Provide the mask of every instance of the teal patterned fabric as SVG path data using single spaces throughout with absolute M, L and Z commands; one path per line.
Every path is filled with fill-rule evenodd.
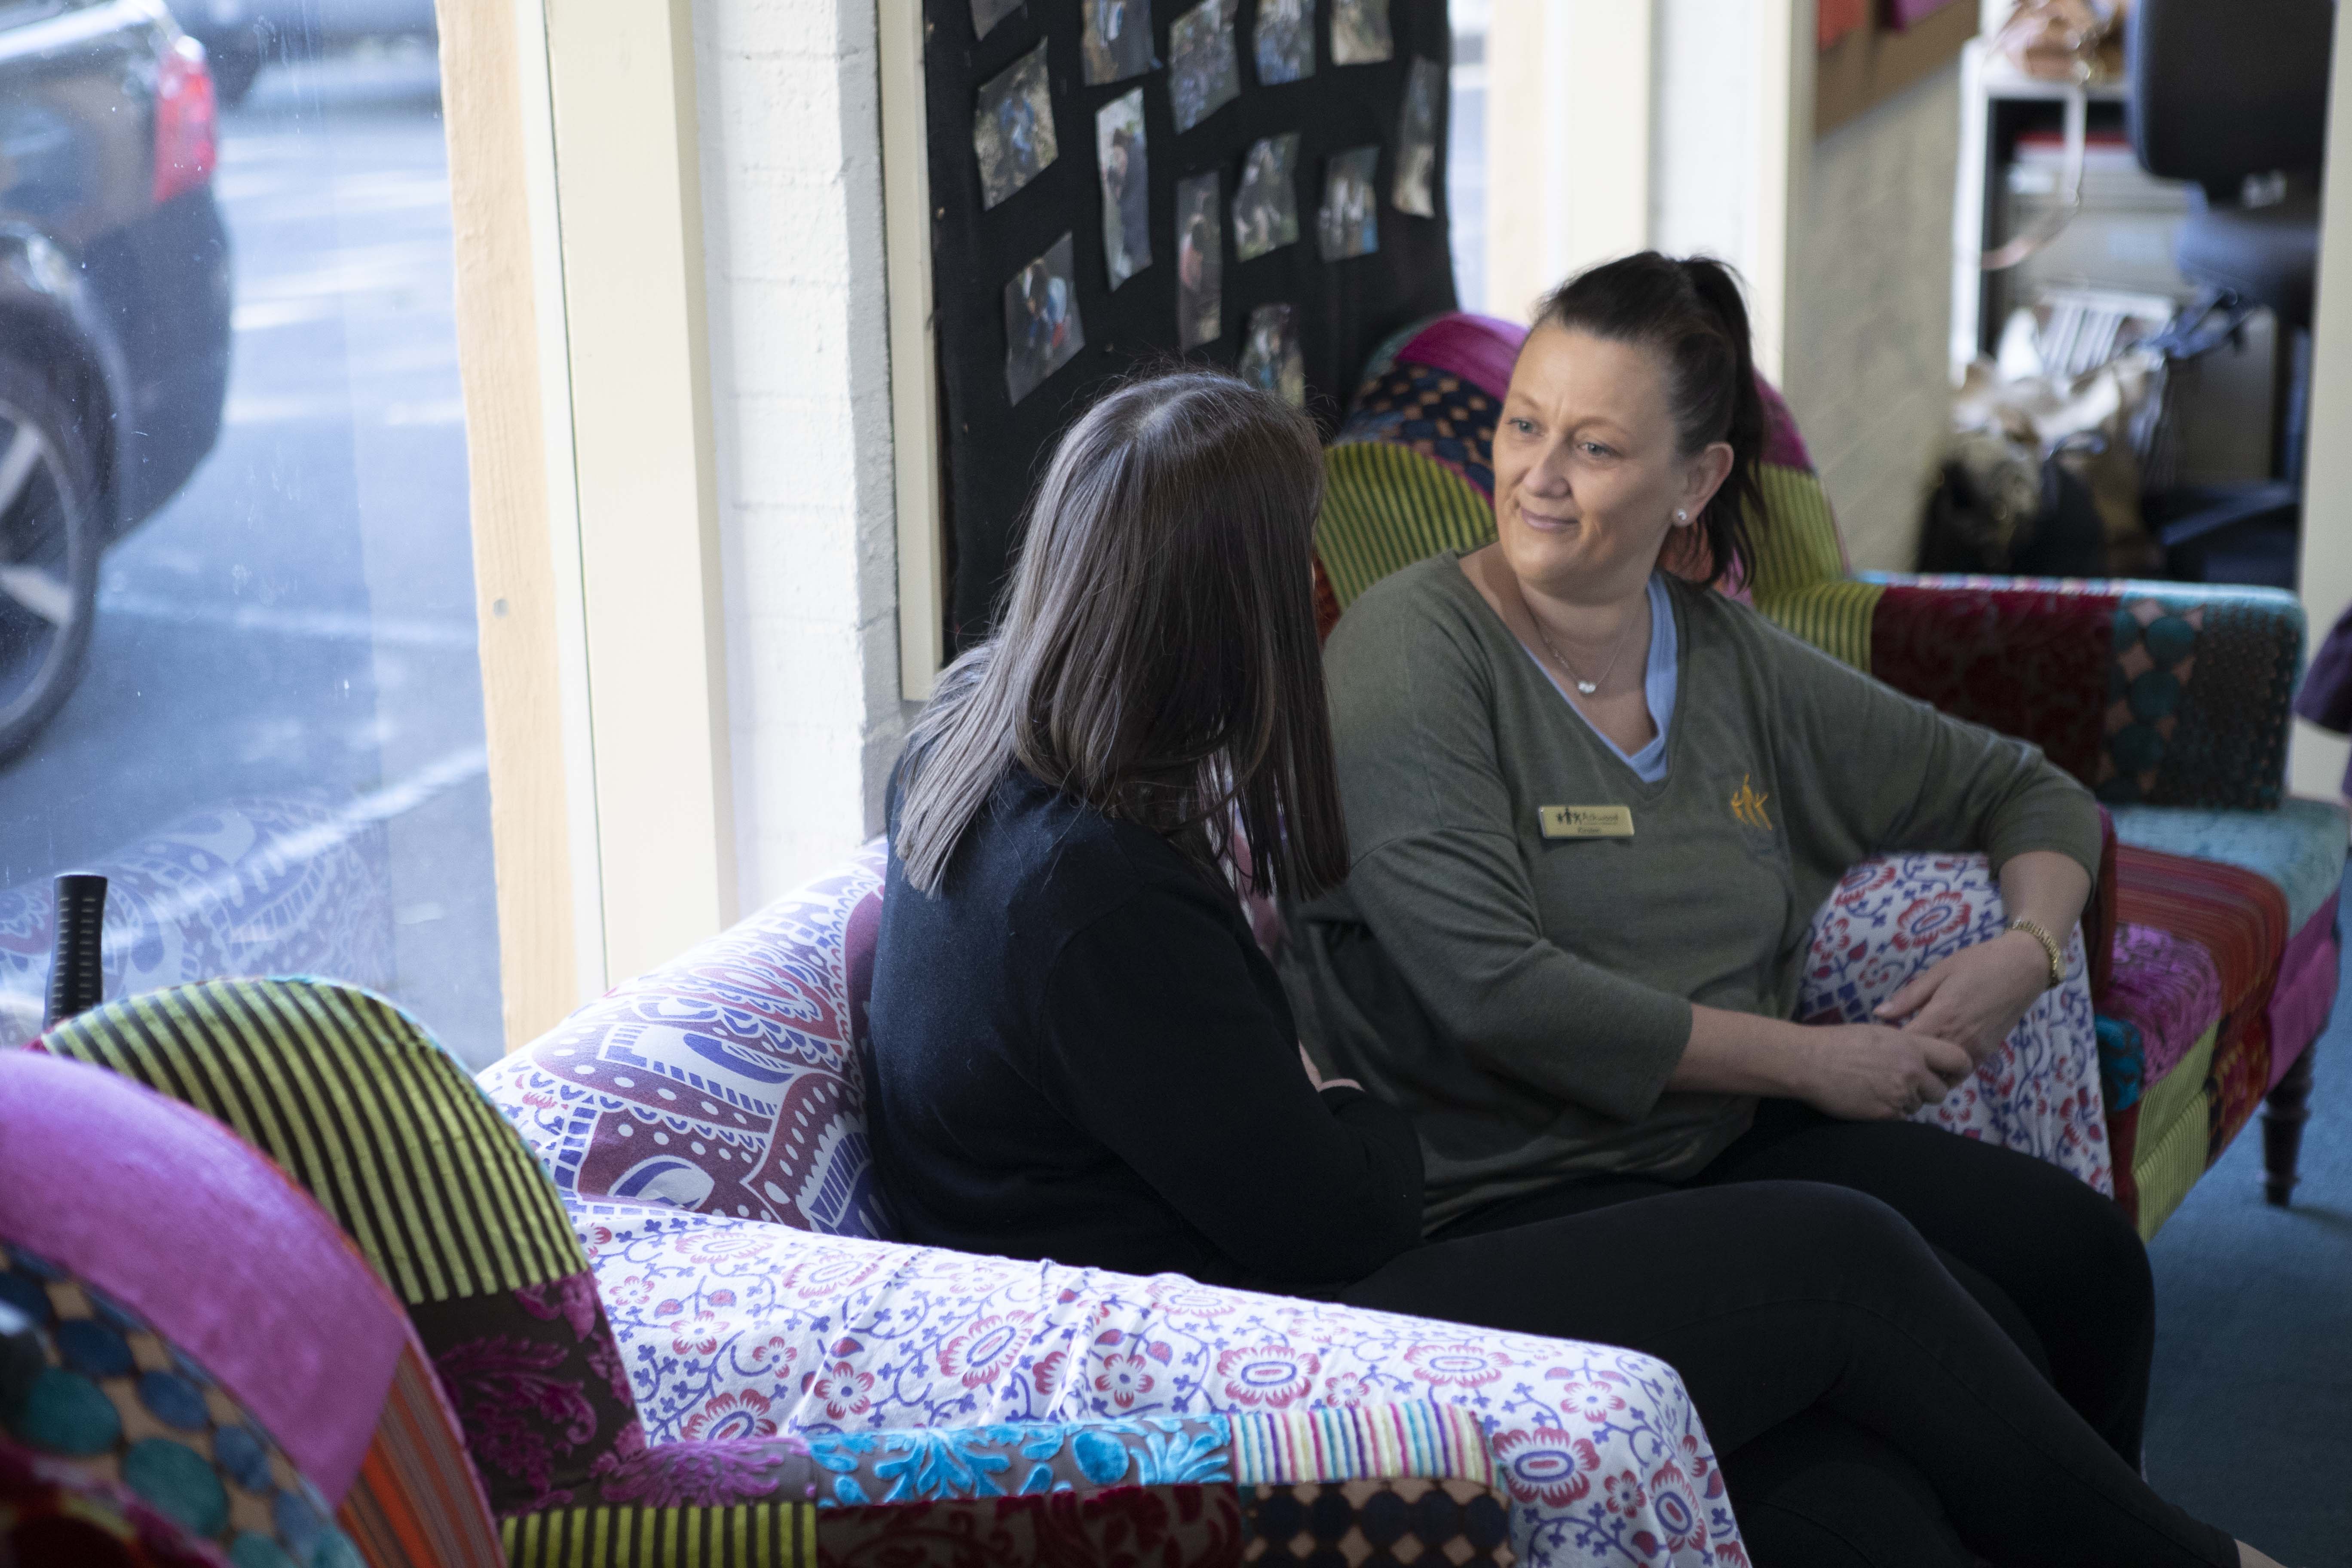
M 2345 868 L 2347 831 L 2346 808 L 2333 802 L 2288 797 L 2274 813 L 2123 805 L 2111 808 L 2117 838 L 2123 844 L 2231 865 L 2260 874 L 2280 888 L 2288 905 L 2288 933 L 2298 931 L 2337 889 Z
M 2304 618 L 2297 601 L 2282 591 L 2226 585 L 2165 584 L 2122 583 L 2105 585 L 2116 591 L 2105 743 L 2096 790 L 2112 807 L 2140 804 L 2189 807 L 2273 807 L 2283 799 L 2288 715 L 2302 658 Z
M 978 1426 L 806 1435 L 810 1457 L 820 1474 L 815 1496 L 821 1505 L 846 1506 L 940 1499 L 1003 1497 L 1110 1487 L 1232 1482 L 1232 1432 L 1227 1417 L 1152 1417 L 1077 1424 L 994 1424 Z
M 246 1411 L 198 1365 L 126 1309 L 89 1285 L 23 1249 L 0 1243 L 0 1300 L 32 1322 L 47 1363 L 27 1378 L 11 1379 L 0 1426 L 16 1442 L 115 1482 L 194 1537 L 219 1546 L 238 1568 L 362 1568 L 362 1559 L 321 1497 Z

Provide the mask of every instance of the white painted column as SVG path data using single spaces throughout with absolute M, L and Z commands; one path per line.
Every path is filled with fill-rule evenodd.
M 2342 433 L 2352 429 L 2352 179 L 2344 173 L 2352 169 L 2352 54 L 2339 25 L 2333 62 L 2327 157 L 2335 176 L 2326 183 L 2315 323 L 2306 482 L 2299 583 L 2312 645 L 2324 637 L 2352 597 L 2352 443 Z M 2351 743 L 2297 719 L 2290 759 L 2290 785 L 2294 793 L 2332 798 L 2338 795 Z
M 1493 312 L 1524 321 L 1536 300 L 1582 266 L 1643 248 L 1650 242 L 1653 13 L 1652 0 L 1502 0 L 1492 13 L 1487 41 L 1487 191 L 1486 298 Z
M 833 864 L 881 826 L 882 790 L 902 738 L 890 349 L 885 279 L 883 154 L 877 0 L 694 0 L 713 418 L 738 876 L 746 913 Z

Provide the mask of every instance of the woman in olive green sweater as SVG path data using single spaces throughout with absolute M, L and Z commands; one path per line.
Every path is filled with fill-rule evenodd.
M 1330 637 L 1326 659 L 1352 867 L 1340 890 L 1291 910 L 1285 978 L 1318 1061 L 1408 1110 L 1422 1137 L 1432 1235 L 1465 1236 L 1686 1186 L 1792 1177 L 1853 1185 L 1896 1206 L 2116 1451 L 2137 1464 L 2153 1339 L 2152 1279 L 2137 1233 L 2108 1200 L 2042 1161 L 1902 1120 L 1965 1079 L 2062 973 L 2060 953 L 2090 891 L 2100 843 L 2093 798 L 2031 746 L 1945 717 L 1792 638 L 1745 606 L 1660 566 L 1745 572 L 1763 426 L 1738 283 L 1720 264 L 1650 254 L 1594 268 L 1548 299 L 1516 366 L 1495 439 L 1496 544 L 1419 563 L 1367 591 Z M 1982 849 L 1997 873 L 2011 930 L 1932 966 L 1861 1026 L 1792 1023 L 1811 914 L 1853 862 L 1876 853 Z

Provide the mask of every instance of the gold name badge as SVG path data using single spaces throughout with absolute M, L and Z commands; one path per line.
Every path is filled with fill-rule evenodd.
M 1625 837 L 1633 836 L 1634 829 L 1629 806 L 1619 805 L 1544 805 L 1538 810 L 1541 835 L 1548 839 L 1604 837 Z

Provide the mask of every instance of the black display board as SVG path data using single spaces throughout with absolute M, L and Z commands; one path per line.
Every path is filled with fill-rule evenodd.
M 987 634 L 1025 502 L 1052 444 L 1108 378 L 1176 358 L 1237 367 L 1253 309 L 1279 302 L 1293 306 L 1308 407 L 1328 432 L 1336 425 L 1365 360 L 1384 336 L 1417 319 L 1454 308 L 1444 177 L 1450 38 L 1445 0 L 1386 0 L 1391 58 L 1375 64 L 1338 64 L 1333 58 L 1333 7 L 1360 15 L 1363 0 L 1311 0 L 1315 69 L 1300 80 L 1262 82 L 1255 46 L 1260 7 L 1295 6 L 1297 0 L 1222 0 L 1236 56 L 1239 95 L 1181 132 L 1172 115 L 1171 29 L 1193 5 L 1150 0 L 1152 66 L 1139 77 L 1088 86 L 1082 47 L 1090 15 L 1100 37 L 1115 6 L 1122 22 L 1143 9 L 1139 0 L 980 0 L 1000 17 L 979 37 L 971 0 L 923 0 L 935 324 L 944 406 L 950 647 L 959 650 Z M 1103 188 L 1097 153 L 1097 111 L 1141 87 L 1151 261 L 1113 289 L 1107 270 Z M 1085 344 L 1014 402 L 1009 388 L 1006 287 L 1068 235 L 1070 279 L 1054 308 L 1074 298 Z M 1213 171 L 1220 174 L 1221 333 L 1186 353 L 1179 350 L 1177 183 Z M 1247 261 L 1237 259 L 1234 197 L 1254 143 L 1296 132 L 1297 240 Z M 1374 187 L 1378 250 L 1327 261 L 1317 226 L 1331 158 L 1372 144 L 1380 147 Z M 1434 62 L 1433 216 L 1412 216 L 1392 205 L 1401 121 L 1414 60 Z M 974 127 L 984 88 L 1034 80 L 1007 76 L 1043 43 L 1056 153 L 1052 163 L 1004 195 L 1036 153 L 1037 123 L 1026 107 L 1004 110 L 1005 89 L 990 96 L 988 128 Z M 997 204 L 988 207 L 976 135 L 989 142 Z M 1033 352 L 1021 367 L 1025 380 L 1042 363 Z

